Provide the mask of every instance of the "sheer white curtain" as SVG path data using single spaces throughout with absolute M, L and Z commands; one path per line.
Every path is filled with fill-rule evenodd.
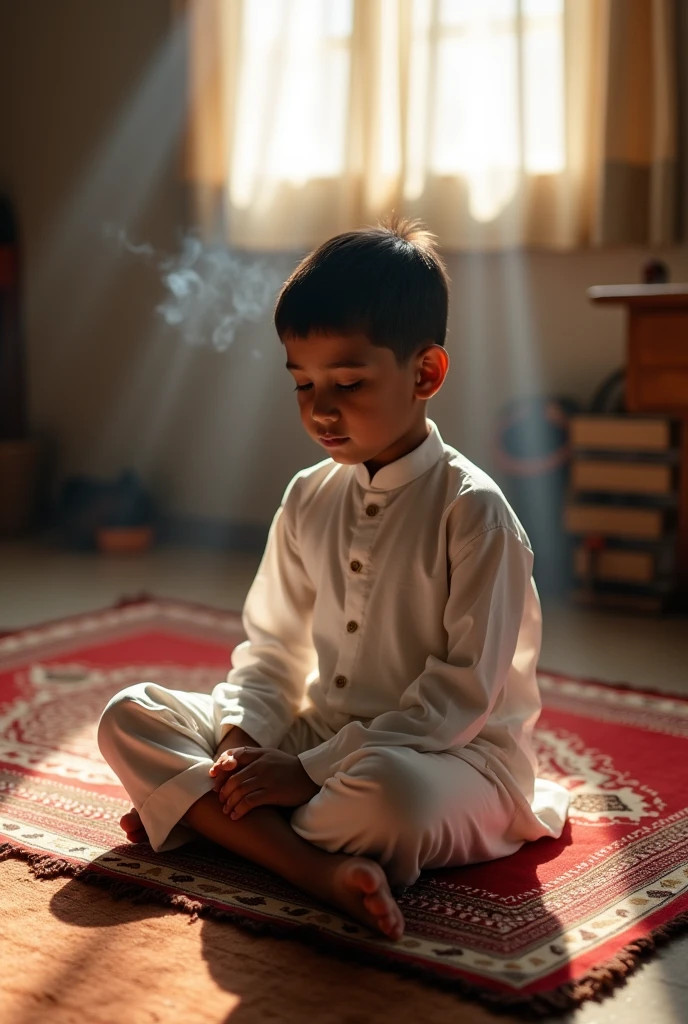
M 624 63 L 627 47 L 609 65 L 620 38 L 650 53 L 635 76 L 651 89 L 650 109 L 638 112 L 643 121 L 663 121 L 665 131 L 649 141 L 649 152 L 619 153 L 621 165 L 672 164 L 675 152 L 672 116 L 672 65 L 664 60 L 670 48 L 671 0 L 586 0 L 194 0 L 186 5 L 190 28 L 191 112 L 186 168 L 198 217 L 208 231 L 216 230 L 219 210 L 229 242 L 243 248 L 306 248 L 336 232 L 375 221 L 393 210 L 423 217 L 448 248 L 489 249 L 528 244 L 565 248 L 601 239 L 608 138 L 620 138 L 608 125 L 619 122 L 610 100 L 611 70 Z M 635 181 L 662 209 L 667 206 L 667 180 L 659 191 L 656 185 Z M 655 235 L 671 230 L 670 215 L 655 217 Z M 623 92 L 614 101 L 624 106 Z

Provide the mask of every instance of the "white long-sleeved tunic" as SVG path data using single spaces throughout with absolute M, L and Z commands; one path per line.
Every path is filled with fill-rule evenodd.
M 429 433 L 419 447 L 370 476 L 365 465 L 344 466 L 328 459 L 295 474 L 272 523 L 264 555 L 242 611 L 247 640 L 234 648 L 229 676 L 213 690 L 223 734 L 238 724 L 262 746 L 279 746 L 296 714 L 310 715 L 323 742 L 299 756 L 307 773 L 320 785 L 338 771 L 343 759 L 365 748 L 395 745 L 423 752 L 454 751 L 487 776 L 498 777 L 528 819 L 536 809 L 539 823 L 558 836 L 566 818 L 566 792 L 551 782 L 535 797 L 537 762 L 530 738 L 542 706 L 535 674 L 541 639 L 541 612 L 532 574 L 533 554 L 524 529 L 494 480 L 445 442 L 431 419 Z

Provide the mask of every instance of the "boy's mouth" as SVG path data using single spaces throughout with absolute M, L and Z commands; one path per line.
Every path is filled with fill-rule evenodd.
M 331 435 L 319 435 L 318 440 L 327 447 L 336 447 L 345 443 L 350 439 L 347 437 L 339 437 Z

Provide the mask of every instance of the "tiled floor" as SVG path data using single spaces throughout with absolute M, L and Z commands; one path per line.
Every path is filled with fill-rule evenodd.
M 15 543 L 0 546 L 0 631 L 110 605 L 121 596 L 149 592 L 239 610 L 258 563 L 258 556 L 161 547 L 139 558 L 117 558 L 71 553 L 37 543 Z M 572 609 L 561 603 L 547 603 L 545 609 L 545 629 L 541 664 L 546 668 L 611 681 L 621 681 L 642 687 L 688 694 L 688 618 L 647 619 Z M 612 996 L 600 1004 L 589 1003 L 565 1019 L 581 1024 L 677 1024 L 688 1021 L 688 937 L 672 941 L 656 958 L 643 966 Z M 459 1002 L 457 1019 L 478 1020 L 475 1009 Z M 424 1020 L 421 1007 L 417 1020 Z

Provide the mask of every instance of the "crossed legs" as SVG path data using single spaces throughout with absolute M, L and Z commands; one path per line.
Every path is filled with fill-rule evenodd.
M 216 727 L 212 719 L 212 697 L 171 691 L 152 683 L 140 683 L 117 694 L 102 714 L 97 738 L 102 752 L 136 805 L 120 822 L 132 842 L 149 840 L 155 850 L 172 849 L 199 834 L 244 857 L 270 869 L 306 891 L 396 940 L 403 932 L 403 917 L 389 886 L 412 884 L 423 867 L 434 868 L 491 859 L 513 852 L 522 842 L 506 843 L 503 837 L 514 809 L 493 784 L 464 761 L 450 754 L 422 754 L 402 748 L 366 749 L 353 753 L 313 799 L 293 812 L 290 821 L 278 809 L 260 806 L 236 821 L 224 814 L 208 770 L 213 762 Z
M 257 807 L 239 820 L 233 821 L 224 814 L 216 791 L 205 794 L 188 809 L 183 819 L 200 834 L 239 855 L 273 871 L 312 895 L 343 910 L 359 921 L 393 939 L 399 939 L 403 933 L 404 923 L 401 911 L 391 894 L 385 873 L 379 864 L 367 858 L 325 852 L 297 835 L 287 820 L 277 811 L 269 807 Z M 138 813 L 133 809 L 120 822 L 132 841 L 139 842 L 147 838 Z
M 208 715 L 208 695 L 173 692 L 151 683 L 141 683 L 120 692 L 107 704 L 98 726 L 98 746 L 136 805 L 119 822 L 132 842 L 150 841 L 154 849 L 162 848 L 172 825 L 177 837 L 167 849 L 188 841 L 198 834 L 278 874 L 319 899 L 344 911 L 359 921 L 395 940 L 403 935 L 404 922 L 400 909 L 392 896 L 384 869 L 372 859 L 323 850 L 296 833 L 283 813 L 271 807 L 259 807 L 235 822 L 225 815 L 208 770 L 213 762 L 214 726 Z

